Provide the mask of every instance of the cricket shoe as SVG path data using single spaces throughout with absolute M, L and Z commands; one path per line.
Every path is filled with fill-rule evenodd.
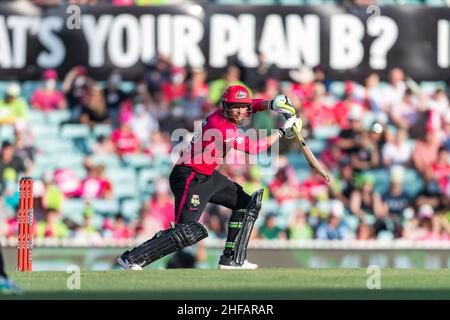
M 18 294 L 16 295 L 22 294 L 22 290 L 11 280 L 5 277 L 1 276 L 0 277 L 0 294 Z
M 218 266 L 219 269 L 230 270 L 253 270 L 258 268 L 258 265 L 250 262 L 248 260 L 244 260 L 244 263 L 241 265 L 236 264 L 232 257 L 229 257 L 221 256 Z
M 128 254 L 129 251 L 127 251 L 121 255 L 117 260 L 118 264 L 124 269 L 128 270 L 132 270 L 139 271 L 143 269 L 140 265 L 136 264 L 130 263 L 127 258 Z

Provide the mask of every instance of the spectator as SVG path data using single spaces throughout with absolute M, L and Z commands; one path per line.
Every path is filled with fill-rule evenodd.
M 354 149 L 350 150 L 350 158 L 351 164 L 355 171 L 355 172 L 359 172 L 371 169 L 377 168 L 380 164 L 380 158 L 379 154 L 378 145 L 374 141 L 370 139 L 370 135 L 368 131 L 363 131 L 356 142 Z
M 250 88 L 254 90 L 263 87 L 267 79 L 279 79 L 280 75 L 278 70 L 275 65 L 267 61 L 266 57 L 262 51 L 258 51 L 257 54 L 258 63 L 256 68 L 243 68 L 243 77 L 244 81 Z
M 276 215 L 273 213 L 269 213 L 265 218 L 263 225 L 260 226 L 258 230 L 258 234 L 259 238 L 264 239 L 272 240 L 275 239 L 287 239 L 285 231 L 276 224 Z
M 120 87 L 122 79 L 122 76 L 119 70 L 115 69 L 110 73 L 106 85 L 103 90 L 103 94 L 105 101 L 106 105 L 106 109 L 108 113 L 108 117 L 111 121 L 114 128 L 118 127 L 119 107 L 122 102 L 126 99 L 127 95 Z
M 376 238 L 374 229 L 372 225 L 364 222 L 363 222 L 359 224 L 356 233 L 356 239 L 359 240 L 375 240 Z
M 390 113 L 393 123 L 397 126 L 402 129 L 408 130 L 412 127 L 418 122 L 419 116 L 419 105 L 414 100 L 413 92 L 409 88 L 405 92 L 401 102 L 393 106 Z
M 356 99 L 351 88 L 347 88 L 342 99 L 342 100 L 337 101 L 332 109 L 334 116 L 335 121 L 341 129 L 346 129 L 354 127 L 356 128 L 354 122 L 357 121 L 361 121 L 363 116 L 366 111 L 360 101 Z
M 432 100 L 428 102 L 430 109 L 437 113 L 439 117 L 444 118 L 449 114 L 450 114 L 450 106 L 448 98 L 446 93 L 444 89 L 440 88 L 437 88 L 431 99 Z
M 332 108 L 325 103 L 323 99 L 325 92 L 325 87 L 321 84 L 315 84 L 312 95 L 310 100 L 305 101 L 303 105 L 302 112 L 305 118 L 313 130 L 321 126 L 329 126 L 335 123 L 334 115 Z
M 161 221 L 149 210 L 148 203 L 144 203 L 141 207 L 139 211 L 138 220 L 134 222 L 130 228 L 130 230 L 134 231 L 134 238 L 139 239 L 144 239 L 146 240 L 150 238 L 159 231 L 163 229 L 163 225 Z
M 385 108 L 385 101 L 382 90 L 379 85 L 380 81 L 379 75 L 375 72 L 371 72 L 364 80 L 364 90 L 361 97 L 360 97 L 364 102 L 366 109 L 374 111 L 376 113 L 384 113 Z
M 344 153 L 348 154 L 355 150 L 358 146 L 358 142 L 361 138 L 363 130 L 361 123 L 361 119 L 363 115 L 362 107 L 355 105 L 353 105 L 348 117 L 349 121 L 349 126 L 348 128 L 341 126 L 342 130 L 340 131 L 339 136 L 336 142 L 338 146 Z
M 342 202 L 346 207 L 350 207 L 350 199 L 353 192 L 355 190 L 354 171 L 352 167 L 348 158 L 344 157 L 340 162 L 338 171 L 340 175 L 335 177 L 333 181 L 332 190 L 331 190 L 334 197 Z
M 95 212 L 93 208 L 88 204 L 87 204 L 83 212 L 83 221 L 80 227 L 78 227 L 76 231 L 71 237 L 76 238 L 83 240 L 87 240 L 93 242 L 101 242 L 101 234 L 93 224 L 93 217 L 95 216 Z
M 411 161 L 412 150 L 412 146 L 407 140 L 407 131 L 403 129 L 399 129 L 396 134 L 393 142 L 387 142 L 383 145 L 382 150 L 382 154 L 383 162 L 384 166 L 388 167 L 392 165 L 408 165 Z
M 384 111 L 388 113 L 394 108 L 401 103 L 403 97 L 407 88 L 405 81 L 405 78 L 403 70 L 399 68 L 394 68 L 389 71 L 389 84 L 383 88 L 383 95 L 385 98 L 386 103 L 385 106 L 386 109 Z
M 97 124 L 102 124 L 109 123 L 110 121 L 107 108 L 107 105 L 104 98 L 102 89 L 98 86 L 91 86 L 89 96 L 87 99 L 87 103 L 81 108 L 80 123 L 88 125 L 91 129 Z
M 53 183 L 53 177 L 51 171 L 45 174 L 43 181 L 43 191 L 42 204 L 44 209 L 49 210 L 53 210 L 59 212 L 61 212 L 64 200 L 64 195 L 62 191 Z
M 62 90 L 66 97 L 68 102 L 68 107 L 71 112 L 71 120 L 77 122 L 80 118 L 82 107 L 87 105 L 89 97 L 89 89 L 93 84 L 93 80 L 89 77 L 88 77 L 86 68 L 82 66 L 78 66 L 71 69 L 66 76 L 63 82 Z
M 411 197 L 404 191 L 402 183 L 403 183 L 403 174 L 403 170 L 399 171 L 393 170 L 391 178 L 391 182 L 389 191 L 385 193 L 382 197 L 382 206 L 381 210 L 385 213 L 382 214 L 390 219 L 389 223 L 393 223 L 394 225 L 392 229 L 396 237 L 401 237 L 403 227 L 402 223 L 404 219 L 403 213 L 406 209 L 412 205 L 411 201 Z M 383 229 L 389 229 L 386 225 Z
M 15 148 L 13 144 L 8 141 L 4 141 L 2 145 L 0 161 L 0 173 L 1 183 L 3 187 L 6 180 L 12 180 L 14 183 L 18 178 L 21 173 L 25 173 L 26 169 L 23 159 L 16 155 Z
M 310 67 L 306 66 L 300 66 L 297 70 L 293 70 L 289 71 L 289 77 L 294 80 L 290 89 L 293 94 L 299 99 L 301 106 L 307 101 L 311 101 L 313 97 L 315 85 L 314 80 L 314 75 L 313 71 Z
M 15 141 L 14 146 L 16 154 L 19 158 L 23 159 L 26 168 L 32 168 L 36 152 L 36 148 L 34 147 L 32 138 L 29 132 L 26 127 L 26 123 L 22 120 L 17 120 L 14 125 L 14 131 Z
M 363 221 L 364 221 L 366 215 L 373 216 L 375 217 L 380 215 L 381 211 L 382 200 L 380 194 L 374 191 L 375 178 L 372 174 L 367 172 L 361 175 L 358 180 L 357 187 L 352 193 L 350 199 L 350 209 L 352 213 Z
M 206 100 L 208 96 L 208 85 L 206 82 L 207 77 L 207 73 L 205 69 L 201 68 L 194 68 L 191 73 L 191 79 L 190 83 L 192 88 L 193 96 L 196 97 L 202 98 Z
M 296 179 L 295 172 L 292 167 L 285 166 L 279 169 L 275 176 L 275 177 L 269 185 L 269 189 L 271 193 L 277 202 L 280 203 L 284 202 L 284 201 L 296 199 L 300 197 L 300 186 Z
M 64 168 L 54 170 L 54 181 L 59 190 L 61 190 L 65 197 L 75 197 L 79 195 L 80 183 L 76 174 L 73 170 Z
M 171 71 L 170 82 L 166 82 L 161 85 L 161 90 L 163 94 L 164 99 L 170 104 L 176 100 L 181 99 L 185 94 L 186 90 L 186 86 L 184 82 L 186 77 L 186 69 L 178 67 L 173 67 Z
M 143 104 L 137 104 L 134 108 L 134 112 L 131 118 L 130 123 L 133 132 L 140 142 L 143 149 L 148 145 L 150 137 L 153 133 L 159 129 L 159 124 L 150 114 L 147 107 Z
M 110 155 L 114 153 L 115 151 L 115 146 L 111 139 L 111 137 L 107 137 L 103 135 L 99 135 L 97 138 L 97 141 L 92 148 L 92 152 L 96 155 Z
M 436 182 L 442 191 L 445 192 L 449 186 L 450 172 L 449 151 L 444 147 L 439 147 L 438 153 L 436 161 L 432 164 L 431 171 L 431 176 Z
M 145 81 L 147 85 L 148 90 L 154 98 L 156 93 L 161 91 L 162 84 L 170 81 L 171 71 L 172 66 L 169 58 L 161 54 L 156 55 L 150 62 L 147 68 L 145 75 Z
M 115 152 L 120 156 L 136 153 L 140 151 L 140 143 L 138 139 L 131 129 L 131 123 L 128 119 L 128 121 L 123 121 L 120 125 L 120 127 L 112 132 L 111 139 L 113 143 L 115 148 Z
M 298 208 L 290 215 L 288 225 L 288 236 L 289 240 L 308 240 L 313 239 L 313 231 L 312 227 L 308 224 L 307 215 L 302 209 Z
M 6 88 L 5 95 L 4 99 L 0 101 L 0 125 L 8 124 L 12 124 L 16 121 L 20 119 L 26 121 L 28 120 L 28 105 L 26 101 L 20 95 L 20 88 L 19 84 L 13 83 Z
M 53 209 L 48 209 L 45 214 L 45 221 L 38 221 L 35 235 L 39 238 L 58 238 L 63 239 L 67 237 L 69 233 L 69 229 L 60 219 L 60 213 Z
M 149 210 L 154 217 L 158 219 L 161 223 L 164 229 L 170 228 L 170 222 L 175 220 L 174 211 L 175 213 L 175 208 L 172 197 L 170 195 L 169 185 L 167 180 L 162 179 L 156 181 L 155 186 L 155 193 L 153 197 L 149 201 Z
M 244 85 L 240 80 L 240 72 L 239 68 L 235 65 L 231 65 L 227 67 L 224 75 L 219 79 L 213 81 L 209 84 L 209 88 L 208 99 L 213 105 L 217 105 L 224 90 L 227 86 L 232 84 L 239 85 Z
M 153 159 L 162 159 L 170 155 L 171 149 L 172 147 L 168 136 L 159 131 L 154 131 L 151 136 L 150 138 L 150 142 L 148 145 L 147 149 L 144 151 Z
M 426 177 L 429 176 L 430 171 L 432 164 L 436 161 L 439 148 L 439 143 L 437 135 L 433 132 L 425 132 L 425 139 L 419 139 L 415 141 L 415 145 L 413 151 L 412 158 L 414 166 L 422 176 Z
M 187 124 L 189 124 L 189 130 L 194 130 L 192 125 L 193 121 L 202 119 L 202 113 L 203 107 L 206 102 L 206 97 L 202 96 L 195 95 L 195 89 L 192 82 L 188 82 L 186 86 L 185 94 L 181 98 L 180 103 L 181 107 L 182 105 L 184 118 Z
M 103 237 L 107 238 L 111 238 L 117 240 L 129 239 L 132 235 L 132 233 L 128 227 L 128 226 L 123 215 L 119 213 L 115 217 L 113 221 L 109 218 L 104 220 L 102 231 Z
M 108 179 L 104 175 L 104 167 L 105 166 L 101 165 L 94 166 L 88 167 L 88 172 L 86 177 L 81 181 L 80 188 L 80 197 L 87 199 L 91 199 L 95 198 L 100 199 L 110 198 L 112 194 L 112 186 Z
M 56 84 L 58 78 L 56 70 L 49 69 L 43 72 L 42 79 L 44 82 L 44 87 L 36 89 L 32 95 L 30 101 L 33 108 L 39 110 L 49 112 L 53 110 L 61 110 L 67 108 L 67 105 L 64 94 L 56 88 Z
M 318 227 L 317 232 L 317 239 L 322 240 L 345 240 L 352 239 L 353 235 L 351 231 L 344 221 L 341 219 L 343 215 L 343 206 L 336 206 L 330 213 L 328 220 L 324 222 Z

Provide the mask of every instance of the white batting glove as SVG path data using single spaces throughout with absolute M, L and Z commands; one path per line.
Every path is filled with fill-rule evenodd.
M 293 108 L 292 103 L 289 98 L 285 95 L 279 95 L 275 97 L 275 99 L 270 101 L 270 108 L 274 111 L 281 114 L 286 114 L 289 116 L 295 115 L 296 111 L 294 107 Z
M 283 126 L 279 130 L 289 139 L 291 139 L 295 137 L 295 135 L 293 131 L 293 127 L 296 127 L 298 133 L 302 128 L 302 121 L 301 119 L 296 117 L 297 116 L 291 116 L 291 117 L 287 119 Z

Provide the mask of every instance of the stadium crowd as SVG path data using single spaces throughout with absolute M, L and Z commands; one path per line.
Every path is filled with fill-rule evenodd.
M 284 139 L 280 144 L 279 167 L 275 175 L 264 175 L 260 165 L 222 165 L 219 170 L 241 184 L 249 194 L 261 186 L 266 190 L 262 213 L 253 236 L 260 239 L 323 240 L 348 239 L 368 240 L 375 239 L 450 240 L 450 113 L 448 83 L 428 82 L 416 83 L 399 68 L 390 69 L 387 83 L 376 72 L 370 73 L 362 83 L 333 81 L 320 66 L 313 68 L 303 67 L 289 72 L 291 81 L 280 81 L 278 70 L 264 62 L 264 57 L 260 55 L 260 67 L 251 71 L 234 64 L 228 67 L 222 77 L 209 81 L 205 70 L 174 67 L 165 56 L 158 56 L 149 64 L 140 80 L 134 82 L 124 81 L 119 70 L 113 70 L 105 82 L 92 80 L 85 67 L 77 66 L 62 77 L 54 70 L 44 70 L 41 80 L 31 85 L 12 83 L 4 84 L 4 94 L 0 103 L 0 136 L 2 141 L 0 159 L 1 194 L 0 203 L 0 236 L 15 237 L 17 233 L 16 212 L 19 204 L 18 179 L 25 174 L 35 177 L 35 236 L 39 238 L 125 239 L 150 237 L 158 230 L 169 227 L 174 214 L 174 205 L 167 178 L 167 170 L 162 169 L 178 141 L 172 141 L 171 134 L 175 129 L 184 128 L 192 132 L 195 120 L 201 120 L 216 108 L 223 90 L 228 84 L 243 83 L 251 88 L 255 97 L 270 99 L 279 94 L 285 94 L 291 98 L 304 124 L 303 133 L 320 159 L 334 175 L 333 182 L 329 187 L 307 167 L 295 140 Z M 229 210 L 209 204 L 201 220 L 209 228 L 211 237 L 225 238 Z M 58 148 L 51 149 L 50 145 L 59 140 L 38 135 L 37 128 L 49 127 L 54 115 L 65 115 L 56 122 L 57 137 L 67 128 L 88 128 L 89 136 L 66 138 Z M 283 121 L 269 111 L 253 114 L 251 127 L 267 130 L 277 128 Z M 47 167 L 40 162 L 66 151 L 67 158 L 83 157 L 79 167 L 62 162 Z M 137 179 L 125 184 L 116 179 L 117 168 L 131 168 Z M 112 209 L 98 210 L 98 202 L 119 204 Z M 124 204 L 130 199 L 140 205 L 126 212 Z M 82 204 L 77 210 L 66 206 L 68 202 Z M 129 159 L 142 159 L 142 164 L 132 164 Z M 144 180 L 143 171 L 154 173 Z M 126 188 L 130 193 L 117 192 Z

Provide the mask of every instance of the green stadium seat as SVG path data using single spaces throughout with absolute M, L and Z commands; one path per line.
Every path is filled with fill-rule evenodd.
M 114 197 L 121 199 L 124 198 L 133 198 L 139 196 L 139 192 L 136 183 L 126 183 L 128 184 L 120 183 L 114 183 L 113 186 L 113 193 Z
M 279 4 L 282 5 L 302 5 L 304 4 L 304 0 L 279 0 Z
M 31 127 L 31 131 L 35 139 L 36 140 L 40 140 L 43 144 L 47 139 L 52 137 L 55 138 L 58 136 L 58 130 L 59 130 L 57 126 L 53 126 L 46 124 L 42 123 L 42 124 L 33 123 L 30 127 Z M 40 142 L 35 141 L 38 143 Z
M 66 139 L 71 139 L 84 138 L 84 139 L 88 138 L 90 134 L 90 130 L 88 126 L 84 124 L 66 124 L 62 126 L 61 132 L 61 136 Z
M 277 0 L 247 0 L 247 3 L 245 4 L 254 5 L 275 5 L 277 4 Z
M 96 213 L 107 216 L 113 216 L 117 214 L 120 210 L 119 202 L 115 199 L 91 199 L 90 202 L 93 209 L 94 209 Z
M 303 168 L 309 168 L 309 166 L 302 153 L 299 151 L 297 152 L 291 152 L 287 154 L 286 155 L 287 158 L 290 165 L 291 164 L 294 168 L 298 169 Z
M 98 124 L 94 126 L 93 130 L 95 137 L 103 136 L 108 137 L 111 135 L 112 131 L 112 126 L 108 124 Z
M 131 81 L 122 81 L 120 84 L 120 89 L 126 93 L 130 93 L 135 90 L 136 87 L 135 82 Z
M 297 178 L 301 181 L 304 181 L 312 175 L 311 170 L 307 168 L 298 168 L 300 169 L 296 169 Z
M 85 206 L 85 201 L 82 199 L 65 199 L 62 205 L 62 213 L 64 218 L 67 218 L 77 223 L 81 224 L 83 220 L 83 213 Z
M 115 154 L 104 154 L 106 155 L 100 154 L 94 154 L 94 155 L 90 157 L 93 162 L 94 163 L 98 165 L 101 164 L 108 168 L 117 168 L 121 166 L 121 161 L 119 157 Z
M 55 110 L 48 113 L 47 118 L 48 122 L 51 124 L 59 126 L 62 122 L 70 120 L 71 116 L 71 115 L 69 110 Z
M 36 125 L 44 125 L 46 122 L 46 115 L 44 112 L 30 108 L 28 112 L 29 122 L 29 123 L 33 125 L 31 126 L 32 128 Z
M 123 158 L 125 163 L 137 169 L 152 166 L 152 162 L 149 156 L 144 154 L 131 154 L 129 155 L 125 155 Z
M 14 129 L 13 125 L 6 125 L 6 124 L 0 126 L 0 140 L 1 142 L 5 141 L 9 141 L 11 142 L 15 141 L 15 138 Z
M 428 6 L 435 6 L 442 7 L 446 6 L 446 1 L 444 0 L 425 0 L 425 4 Z
M 40 139 L 36 140 L 35 146 L 46 154 L 48 155 L 63 154 L 71 153 L 75 152 L 75 149 L 72 141 L 70 140 L 62 140 L 58 138 L 50 138 L 50 137 L 46 139 Z
M 84 157 L 81 153 L 67 153 L 63 154 L 59 154 L 55 155 L 56 164 L 56 168 L 67 168 L 74 169 L 81 168 L 83 167 L 83 163 Z
M 323 140 L 335 137 L 339 135 L 341 128 L 337 125 L 331 125 L 329 126 L 324 126 L 315 128 L 313 132 L 313 136 L 316 140 L 317 139 Z
M 445 89 L 446 87 L 446 85 L 444 81 L 424 81 L 420 82 L 420 89 L 426 94 L 433 94 L 438 88 Z
M 312 152 L 318 157 L 322 151 L 326 148 L 326 142 L 325 140 L 317 139 L 309 139 L 307 143 Z
M 106 172 L 106 176 L 109 178 L 113 185 L 113 193 L 115 197 L 120 198 L 130 197 L 134 197 L 138 196 L 137 178 L 135 170 L 130 168 L 107 168 Z
M 330 92 L 335 96 L 340 98 L 344 95 L 345 91 L 345 83 L 341 81 L 333 81 L 330 86 Z
M 123 201 L 121 208 L 121 212 L 124 216 L 125 217 L 130 220 L 134 220 L 138 218 L 139 211 L 141 207 L 141 202 L 137 199 L 127 199 Z
M 359 225 L 359 218 L 353 215 L 345 215 L 343 219 L 349 228 L 356 232 L 357 229 Z

